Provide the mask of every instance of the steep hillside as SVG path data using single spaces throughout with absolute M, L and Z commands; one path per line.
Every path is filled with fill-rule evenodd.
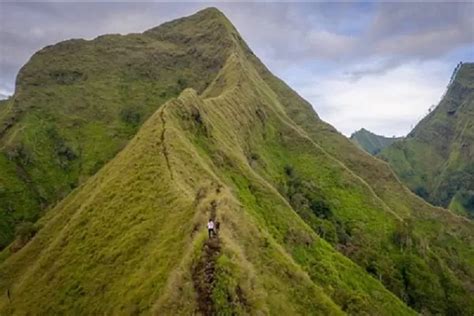
M 23 248 L 12 255 L 5 249 L 0 267 L 0 292 L 9 294 L 0 297 L 0 314 L 174 314 L 334 314 L 409 315 L 413 313 L 471 315 L 474 311 L 474 247 L 471 222 L 446 210 L 433 207 L 414 195 L 399 182 L 387 164 L 360 150 L 346 138 L 318 118 L 311 106 L 277 78 L 273 76 L 249 49 L 229 22 L 216 9 L 207 9 L 189 18 L 168 24 L 172 29 L 181 23 L 219 20 L 229 42 L 229 55 L 208 87 L 201 92 L 190 87 L 169 101 L 151 116 L 128 145 L 113 159 L 42 217 L 35 228 L 39 231 Z M 220 220 L 221 228 L 218 238 L 208 241 L 204 225 L 209 217 Z
M 364 150 L 373 155 L 378 154 L 383 148 L 387 147 L 396 141 L 403 139 L 402 137 L 388 137 L 377 135 L 363 128 L 351 134 L 350 138 L 358 147 Z
M 35 222 L 41 211 L 64 197 L 73 189 L 98 170 L 119 151 L 136 132 L 140 125 L 167 100 L 178 95 L 187 86 L 202 92 L 222 67 L 229 54 L 230 37 L 226 36 L 225 20 L 217 18 L 205 19 L 209 12 L 201 13 L 185 20 L 178 20 L 140 34 L 101 36 L 91 41 L 76 39 L 49 46 L 37 52 L 18 74 L 15 94 L 5 106 L 0 106 L 0 228 L 0 250 L 13 239 L 15 225 L 25 222 Z
M 339 191 L 325 192 L 327 200 L 332 200 L 331 210 L 339 209 L 338 216 L 326 216 L 316 212 L 322 221 L 312 227 L 328 240 L 327 231 L 338 237 L 332 239 L 332 243 L 342 252 L 365 268 L 368 272 L 382 280 L 386 286 L 409 304 L 424 312 L 466 314 L 473 310 L 473 305 L 464 305 L 463 300 L 471 301 L 474 296 L 472 291 L 473 275 L 473 224 L 442 209 L 433 207 L 413 195 L 406 187 L 402 185 L 387 164 L 360 150 L 356 150 L 352 142 L 336 131 L 333 127 L 319 119 L 309 103 L 299 96 L 281 80 L 274 76 L 250 52 L 248 56 L 267 85 L 272 88 L 288 116 L 306 132 L 311 141 L 334 159 L 357 180 L 357 187 L 367 188 L 370 197 L 379 202 L 381 208 L 404 222 L 398 222 L 393 230 L 384 232 L 381 222 L 388 220 L 387 215 L 379 215 L 382 221 L 377 223 L 369 214 L 366 202 L 358 203 L 352 200 L 353 196 L 347 196 L 344 184 Z M 305 164 L 301 169 L 315 168 L 314 173 L 306 176 L 305 180 L 314 181 L 314 174 L 323 172 L 326 168 L 319 168 L 320 161 Z M 327 188 L 341 185 L 336 175 L 332 174 L 323 178 L 320 185 Z M 452 245 L 464 254 L 453 253 Z M 313 222 L 308 216 L 302 216 L 307 223 Z M 442 291 L 433 291 L 433 283 L 439 289 L 443 287 Z M 400 248 L 398 254 L 392 249 L 393 245 Z M 375 228 L 376 234 L 370 234 L 370 227 Z M 346 206 L 341 208 L 340 201 L 345 201 Z M 461 268 L 453 262 L 463 262 Z M 457 293 L 464 293 L 456 299 Z M 313 187 L 310 191 L 319 191 Z
M 437 107 L 417 125 L 404 141 L 396 143 L 382 151 L 380 156 L 389 162 L 402 181 L 416 193 L 433 204 L 448 207 L 464 215 L 474 217 L 474 63 L 463 63 L 457 71 L 445 95 Z

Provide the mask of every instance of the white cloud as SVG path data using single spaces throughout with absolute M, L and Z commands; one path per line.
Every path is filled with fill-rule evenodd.
M 339 57 L 350 54 L 350 52 L 356 44 L 356 39 L 349 36 L 334 33 L 323 30 L 313 30 L 307 35 L 307 39 L 306 41 L 310 47 L 308 49 L 308 56 L 315 55 L 316 51 L 319 56 L 326 58 L 330 58 Z
M 0 100 L 2 99 L 6 99 L 13 94 L 12 91 L 8 91 L 8 90 L 1 88 L 0 89 Z
M 322 119 L 330 123 L 347 136 L 359 128 L 364 127 L 376 133 L 389 136 L 407 134 L 416 123 L 426 114 L 429 107 L 433 104 L 437 104 L 445 88 L 454 65 L 438 62 L 413 63 L 402 64 L 383 73 L 375 73 L 355 80 L 342 73 L 335 73 L 327 77 L 315 77 L 309 82 L 296 88 L 304 97 L 311 102 Z M 357 68 L 361 66 L 353 66 Z

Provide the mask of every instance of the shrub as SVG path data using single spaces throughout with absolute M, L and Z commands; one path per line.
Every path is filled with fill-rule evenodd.
M 418 257 L 411 255 L 407 255 L 404 259 L 400 266 L 400 269 L 404 284 L 407 296 L 407 304 L 417 310 L 422 310 L 424 306 L 429 306 L 431 314 L 445 314 L 445 295 L 438 276 L 434 274 L 427 264 Z
M 56 70 L 49 73 L 50 78 L 54 80 L 57 83 L 63 85 L 69 85 L 79 81 L 85 80 L 87 77 L 86 75 L 78 71 L 64 70 Z
M 460 195 L 461 203 L 465 209 L 466 208 L 468 210 L 474 210 L 474 191 L 462 191 Z
M 16 238 L 23 241 L 27 241 L 31 239 L 36 233 L 37 232 L 37 228 L 35 226 L 32 222 L 22 222 L 16 227 L 16 231 L 15 234 Z
M 314 214 L 319 217 L 324 219 L 328 219 L 332 217 L 334 215 L 333 214 L 330 208 L 327 204 L 327 203 L 322 200 L 316 199 L 315 199 L 310 202 L 310 207 Z
M 429 196 L 429 194 L 425 187 L 421 186 L 419 186 L 414 189 L 414 193 L 419 196 L 423 198 L 423 199 L 427 199 Z
M 332 222 L 325 220 L 320 220 L 320 222 L 317 227 L 316 231 L 318 234 L 320 236 L 328 242 L 332 244 L 336 244 L 338 240 L 337 231 L 334 224 Z
M 31 152 L 26 146 L 21 143 L 15 145 L 13 145 L 6 148 L 6 154 L 9 160 L 13 160 L 18 162 L 25 166 L 29 164 L 33 161 L 33 156 Z
M 21 249 L 22 248 L 33 238 L 37 231 L 37 228 L 33 223 L 29 222 L 23 222 L 19 224 L 18 224 L 15 229 L 15 240 L 11 246 L 10 249 L 11 252 L 15 252 Z
M 130 107 L 126 107 L 121 110 L 120 115 L 121 120 L 126 123 L 135 126 L 139 124 L 141 120 L 141 113 L 136 109 Z
M 294 174 L 294 170 L 292 166 L 290 165 L 285 165 L 284 168 L 285 173 L 288 177 L 292 177 Z
M 55 148 L 57 155 L 69 161 L 71 161 L 77 158 L 77 154 L 69 147 L 64 143 L 60 144 Z
M 188 84 L 186 80 L 187 79 L 181 78 L 180 77 L 177 81 L 177 87 L 179 91 L 181 91 L 186 88 Z
M 49 127 L 46 131 L 48 137 L 51 141 L 53 145 L 55 154 L 60 158 L 59 162 L 63 167 L 67 165 L 68 162 L 78 158 L 77 154 L 75 152 L 66 142 L 57 131 L 54 127 Z
M 393 242 L 402 249 L 409 248 L 413 245 L 413 224 L 410 220 L 406 220 L 403 222 L 399 222 L 395 228 L 394 232 L 393 233 Z

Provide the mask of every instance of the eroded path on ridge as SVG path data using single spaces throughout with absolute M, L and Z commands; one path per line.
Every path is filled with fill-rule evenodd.
M 201 251 L 201 255 L 194 267 L 192 273 L 194 288 L 197 294 L 197 312 L 203 315 L 216 315 L 216 311 L 214 302 L 212 296 L 216 281 L 216 262 L 220 252 L 220 245 L 219 234 L 215 234 L 212 238 L 208 238 L 205 242 Z M 210 218 L 216 223 L 217 202 L 214 199 L 210 204 Z

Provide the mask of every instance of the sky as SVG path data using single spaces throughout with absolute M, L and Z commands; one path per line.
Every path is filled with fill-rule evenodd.
M 427 112 L 431 106 L 437 104 L 445 91 L 453 70 L 458 62 L 474 62 L 474 2 L 326 2 L 204 2 L 198 1 L 152 2 L 70 1 L 27 2 L 21 1 L 7 2 L 0 0 L 0 99 L 14 93 L 16 74 L 34 52 L 45 46 L 71 38 L 92 39 L 102 34 L 111 33 L 123 34 L 141 32 L 172 19 L 192 14 L 200 9 L 211 6 L 219 8 L 233 23 L 254 52 L 272 71 L 312 104 L 319 116 L 347 136 L 362 127 L 385 136 L 405 136 Z

